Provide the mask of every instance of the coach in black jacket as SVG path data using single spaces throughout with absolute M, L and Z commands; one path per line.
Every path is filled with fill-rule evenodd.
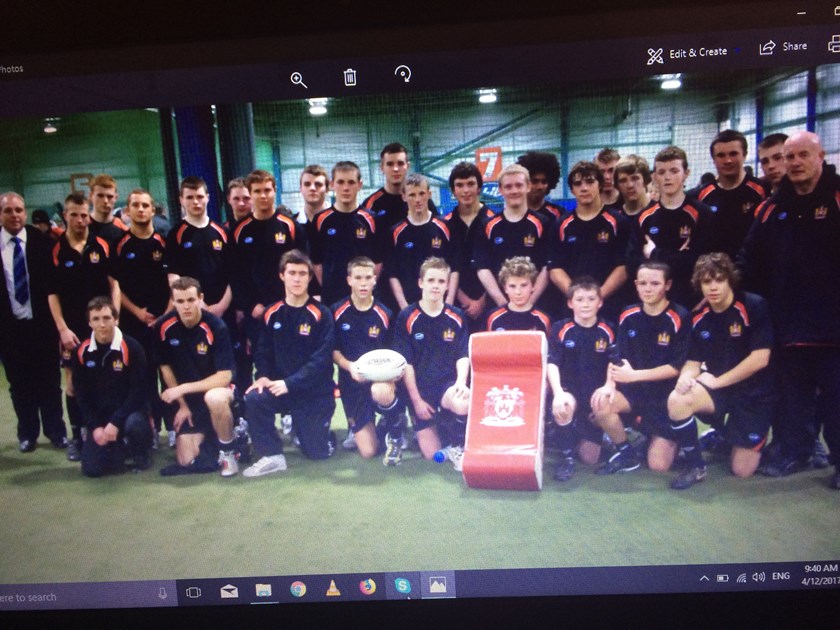
M 36 228 L 26 224 L 27 216 L 23 197 L 14 192 L 0 193 L 0 267 L 3 272 L 4 290 L 0 291 L 0 350 L 6 375 L 9 382 L 12 404 L 18 420 L 17 433 L 21 453 L 34 451 L 42 424 L 44 433 L 57 448 L 67 448 L 66 428 L 62 416 L 58 343 L 58 337 L 47 303 L 47 277 L 51 242 Z M 25 264 L 15 264 L 16 250 L 21 253 Z

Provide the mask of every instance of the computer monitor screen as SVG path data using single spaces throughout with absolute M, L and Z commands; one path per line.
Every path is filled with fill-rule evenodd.
M 176 609 L 320 605 L 339 617 L 359 602 L 449 606 L 454 601 L 693 594 L 729 596 L 833 590 L 840 579 L 834 459 L 840 444 L 840 225 L 840 8 L 826 3 L 732 4 L 710 8 L 693 6 L 491 17 L 236 39 L 95 48 L 92 41 L 56 54 L 3 50 L 0 59 L 0 244 L 6 281 L 0 299 L 4 418 L 0 431 L 3 552 L 0 556 L 0 612 L 17 612 Z

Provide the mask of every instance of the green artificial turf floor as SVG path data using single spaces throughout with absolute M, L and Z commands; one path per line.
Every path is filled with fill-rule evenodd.
M 840 557 L 840 493 L 828 489 L 829 470 L 805 472 L 785 479 L 753 478 L 741 481 L 729 474 L 723 461 L 711 460 L 708 480 L 680 493 L 667 488 L 671 477 L 646 470 L 608 477 L 594 476 L 592 467 L 579 465 L 577 476 L 562 486 L 551 479 L 551 453 L 546 457 L 544 489 L 539 492 L 470 490 L 449 464 L 437 465 L 410 451 L 399 468 L 385 468 L 379 459 L 364 461 L 357 454 L 340 450 L 329 461 L 309 462 L 294 448 L 287 448 L 288 472 L 256 479 L 222 478 L 216 474 L 163 478 L 157 470 L 174 460 L 174 453 L 163 444 L 150 471 L 88 480 L 42 437 L 35 453 L 19 454 L 7 388 L 4 381 L 0 385 L 0 541 L 0 583 L 127 580 L 386 571 L 717 563 L 835 559 Z M 340 406 L 333 424 L 343 439 L 345 423 Z

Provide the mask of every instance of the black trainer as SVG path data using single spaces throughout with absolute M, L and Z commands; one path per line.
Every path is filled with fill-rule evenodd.
M 138 473 L 147 470 L 151 465 L 151 460 L 149 455 L 146 453 L 144 454 L 138 454 L 134 455 L 131 467 L 130 468 L 132 472 Z
M 554 466 L 553 475 L 554 480 L 561 482 L 566 482 L 575 474 L 575 460 L 571 457 L 568 456 L 563 458 Z
M 761 469 L 763 475 L 776 478 L 787 476 L 810 469 L 812 459 L 810 455 L 797 457 L 780 457 L 770 462 Z
M 706 466 L 697 466 L 689 469 L 672 480 L 670 487 L 676 490 L 681 490 L 689 488 L 694 485 L 703 481 L 707 475 L 707 470 Z
M 66 455 L 68 461 L 75 462 L 79 462 L 81 459 L 81 450 L 82 446 L 80 440 L 74 440 L 76 439 L 70 441 L 67 448 Z
M 601 475 L 605 475 L 614 474 L 620 472 L 630 472 L 639 468 L 641 464 L 640 460 L 636 452 L 631 446 L 627 448 L 620 449 L 610 457 L 608 461 L 596 470 L 596 474 Z

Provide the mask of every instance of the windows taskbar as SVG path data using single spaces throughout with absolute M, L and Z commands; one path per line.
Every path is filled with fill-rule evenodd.
M 109 582 L 0 585 L 0 611 L 214 606 L 227 605 L 261 605 L 350 601 L 555 596 L 631 595 L 670 593 L 716 593 L 836 589 L 840 587 L 840 561 L 829 560 L 801 562 L 656 566 L 476 570 L 406 571 L 402 572 L 335 574 Z

